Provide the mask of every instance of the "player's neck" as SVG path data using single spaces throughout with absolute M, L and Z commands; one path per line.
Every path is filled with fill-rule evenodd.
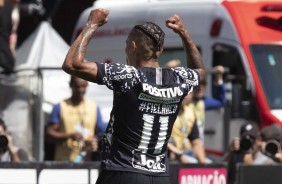
M 146 67 L 155 68 L 159 68 L 160 66 L 159 62 L 156 60 L 150 60 L 148 61 L 140 62 L 139 67 L 138 65 L 139 68 Z

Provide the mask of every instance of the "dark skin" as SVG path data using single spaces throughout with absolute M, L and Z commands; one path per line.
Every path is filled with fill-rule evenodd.
M 204 146 L 200 138 L 198 138 L 191 141 L 193 151 L 195 154 L 200 164 L 201 163 L 205 163 L 206 157 L 205 153 Z M 171 152 L 171 159 L 174 160 L 176 159 L 176 155 L 180 155 L 179 160 L 182 163 L 189 163 L 186 156 L 183 154 L 183 150 L 178 149 L 174 144 L 170 143 L 168 143 L 168 148 Z M 184 97 L 183 101 L 182 101 L 180 109 L 179 114 L 184 113 L 185 113 L 184 109 L 192 100 L 193 96 L 193 92 Z
M 46 134 L 49 141 L 50 142 L 56 143 L 65 141 L 65 140 L 70 138 L 77 141 L 84 141 L 86 145 L 88 148 L 88 150 L 97 151 L 98 147 L 97 139 L 85 140 L 83 138 L 82 134 L 78 132 L 69 133 L 61 132 L 60 129 L 60 125 L 58 124 L 48 124 L 47 128 L 46 129 Z M 83 98 L 86 91 L 87 85 L 88 87 L 88 82 L 80 78 L 74 77 L 72 81 L 70 82 L 70 86 L 72 90 L 72 95 L 70 99 L 73 105 L 76 106 L 83 102 Z
M 65 72 L 72 75 L 77 76 L 91 82 L 97 82 L 97 66 L 95 62 L 84 62 L 85 58 L 86 50 L 90 40 L 98 28 L 102 26 L 108 22 L 108 17 L 109 11 L 104 9 L 96 9 L 91 11 L 87 22 L 85 26 L 80 34 L 71 46 L 66 57 L 62 67 Z M 200 79 L 204 79 L 205 75 L 204 67 L 203 67 L 200 54 L 189 34 L 182 21 L 178 15 L 173 15 L 166 20 L 166 26 L 171 29 L 180 36 L 184 44 L 185 49 L 187 58 L 187 66 L 192 69 L 194 69 L 200 74 Z M 127 63 L 137 68 L 145 67 L 149 67 L 156 68 L 160 67 L 158 60 L 152 58 L 148 59 L 148 49 L 146 49 L 146 45 L 142 45 L 135 41 L 137 39 L 129 35 L 126 43 L 126 47 Z M 156 55 L 159 57 L 163 49 L 162 47 Z
M 95 33 L 99 27 L 103 26 L 108 20 L 109 11 L 105 9 L 95 9 L 91 11 L 88 20 L 82 31 L 77 38 L 73 43 L 70 48 L 67 54 L 64 62 L 61 68 L 67 73 L 79 77 L 91 82 L 97 82 L 97 77 L 98 70 L 96 62 L 84 62 L 88 44 Z M 153 51 L 155 49 L 144 43 L 140 43 L 136 37 L 131 34 L 130 33 L 126 41 L 126 46 L 125 51 L 127 59 L 127 64 L 132 66 L 136 68 L 148 67 L 153 68 L 159 68 L 160 66 L 158 59 L 161 54 L 163 50 L 162 45 L 157 51 Z M 173 15 L 167 19 L 165 23 L 167 27 L 171 29 L 180 36 L 184 44 L 185 49 L 187 58 L 187 66 L 192 69 L 196 70 L 200 76 L 200 80 L 205 79 L 205 71 L 202 62 L 200 54 L 196 46 L 190 36 L 182 21 L 178 15 Z

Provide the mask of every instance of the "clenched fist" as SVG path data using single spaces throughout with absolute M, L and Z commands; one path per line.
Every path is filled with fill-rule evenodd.
M 184 30 L 184 26 L 182 21 L 178 15 L 174 15 L 170 17 L 166 20 L 166 26 L 174 31 L 174 32 L 179 33 L 179 32 Z
M 103 25 L 108 22 L 108 17 L 109 11 L 105 9 L 95 9 L 93 10 L 92 10 L 88 18 L 88 22 L 87 23 L 91 25 L 98 25 L 99 27 Z

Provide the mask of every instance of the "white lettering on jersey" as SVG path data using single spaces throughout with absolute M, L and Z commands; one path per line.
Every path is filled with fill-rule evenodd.
M 160 156 L 156 156 L 154 160 L 150 159 L 147 159 L 146 155 L 142 154 L 140 155 L 141 157 L 141 164 L 140 162 L 138 163 L 142 166 L 144 166 L 151 170 L 161 170 L 165 168 L 165 166 L 161 164 L 163 163 L 159 162 L 161 161 L 161 157 Z M 164 156 L 165 155 L 161 156 L 164 157 Z
M 178 105 L 176 104 L 160 104 L 148 102 L 141 102 L 139 106 L 139 110 L 147 113 L 158 114 L 164 115 L 173 114 L 177 111 Z
M 160 125 L 160 129 L 158 137 L 158 139 L 157 143 L 155 147 L 154 154 L 158 154 L 162 152 L 161 151 L 165 142 L 166 137 L 168 128 L 169 117 L 167 116 L 164 116 L 160 117 L 159 121 Z
M 182 96 L 183 94 L 183 93 L 179 86 L 175 87 L 160 89 L 156 87 L 154 87 L 146 83 L 141 84 L 143 85 L 143 90 L 144 92 L 148 92 L 150 94 L 154 96 L 161 97 L 171 98 L 173 97 Z
M 145 170 L 153 172 L 164 172 L 166 171 L 166 167 L 164 161 L 165 156 L 164 154 L 156 156 L 150 156 L 143 153 L 140 153 L 139 150 L 133 150 L 133 153 L 132 166 L 137 169 Z
M 129 73 L 125 74 L 122 74 L 118 75 L 110 76 L 110 80 L 115 80 L 115 81 L 127 78 L 128 79 L 129 78 L 133 78 L 133 74 Z
M 133 156 L 132 161 L 132 165 L 133 167 L 138 169 L 145 170 L 153 172 L 164 172 L 166 171 L 165 160 L 165 154 L 161 154 L 162 150 L 164 146 L 167 134 L 169 118 L 169 116 L 159 116 L 157 122 L 161 123 L 160 124 L 160 130 L 158 134 L 157 140 L 152 140 L 151 139 L 152 130 L 155 117 L 154 115 L 146 114 L 144 114 L 143 117 L 144 122 L 143 127 L 141 139 L 138 149 L 133 150 L 132 152 Z M 153 142 L 157 141 L 156 142 L 156 144 L 154 148 L 154 155 L 148 154 L 147 153 L 149 144 Z
M 148 149 L 148 146 L 151 135 L 153 125 L 154 121 L 154 116 L 152 115 L 144 114 L 143 116 L 144 124 L 143 128 L 142 133 L 141 141 L 138 147 L 139 150 L 142 150 L 142 153 L 146 153 Z

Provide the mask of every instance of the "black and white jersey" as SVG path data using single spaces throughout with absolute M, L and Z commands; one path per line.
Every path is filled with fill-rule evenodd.
M 105 134 L 102 141 L 102 148 L 103 154 L 102 169 L 111 170 L 137 172 L 150 175 L 168 176 L 167 143 L 172 131 L 173 124 L 177 116 L 182 99 L 199 83 L 199 76 L 197 72 L 188 68 L 180 67 L 172 69 L 162 68 L 141 68 L 137 69 L 131 66 L 116 63 L 114 64 L 98 64 L 98 84 L 105 85 L 114 92 L 113 106 L 109 123 Z

